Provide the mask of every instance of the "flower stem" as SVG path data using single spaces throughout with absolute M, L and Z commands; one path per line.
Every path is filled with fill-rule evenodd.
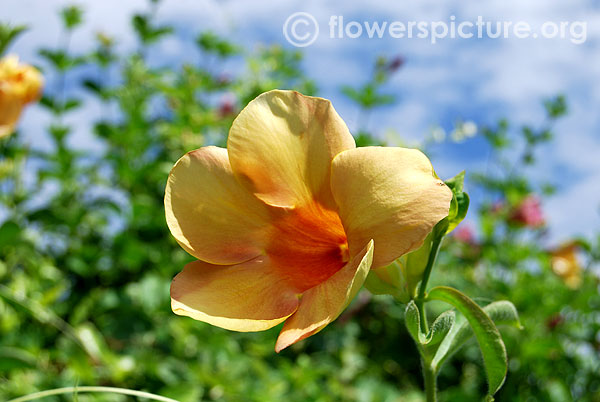
M 419 288 L 418 294 L 415 301 L 419 314 L 421 331 L 425 334 L 429 333 L 425 303 L 425 296 L 427 285 L 429 279 L 443 239 L 448 227 L 448 221 L 445 219 L 437 223 L 433 230 L 433 239 L 427 262 Z M 437 374 L 433 368 L 422 345 L 416 344 L 421 354 L 422 367 L 426 397 L 426 402 L 437 402 Z
M 443 238 L 443 235 L 439 236 L 435 236 L 432 242 L 432 244 L 426 267 L 424 271 L 422 280 L 420 285 L 418 294 L 417 299 L 422 301 L 425 297 L 426 287 L 434 264 Z
M 424 383 L 425 387 L 426 399 L 427 402 L 437 402 L 437 387 L 436 374 L 433 369 L 429 363 L 422 359 L 422 364 Z
M 112 393 L 136 396 L 139 397 L 164 402 L 179 402 L 179 401 L 169 398 L 141 391 L 120 388 L 99 386 L 80 386 L 76 387 L 66 387 L 43 391 L 34 393 L 14 399 L 8 402 L 22 402 L 34 400 L 49 396 L 62 394 L 90 392 L 107 393 Z
M 418 295 L 415 301 L 418 311 L 419 311 L 421 331 L 425 334 L 429 333 L 426 310 L 424 302 L 427 283 L 431 274 L 443 237 L 443 235 L 436 235 L 433 240 L 426 267 L 425 268 L 419 289 Z

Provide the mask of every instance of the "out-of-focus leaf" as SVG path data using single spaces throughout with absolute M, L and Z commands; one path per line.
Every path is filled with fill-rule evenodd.
M 72 6 L 68 6 L 61 10 L 61 14 L 62 20 L 64 25 L 67 30 L 71 30 L 75 28 L 80 25 L 83 21 L 83 9 L 75 5 L 70 5 Z
M 24 25 L 12 26 L 8 24 L 0 22 L 0 56 L 2 56 L 8 48 L 16 39 L 20 35 L 27 30 L 27 26 Z
M 27 368 L 35 368 L 37 365 L 37 360 L 35 355 L 25 350 L 14 347 L 6 347 L 0 346 L 0 371 L 4 372 L 8 372 L 12 370 Z
M 3 223 L 0 227 L 0 247 L 18 244 L 21 230 L 19 226 L 13 221 L 10 220 Z

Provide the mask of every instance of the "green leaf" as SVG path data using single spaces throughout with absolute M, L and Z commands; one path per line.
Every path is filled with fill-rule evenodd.
M 75 332 L 85 350 L 91 357 L 97 361 L 108 362 L 112 361 L 114 357 L 103 336 L 93 324 L 89 323 L 83 323 L 75 329 Z
M 418 309 L 414 301 L 412 299 L 407 305 L 405 312 L 405 324 L 409 333 L 413 339 L 417 343 L 421 343 L 422 335 L 420 328 L 420 319 Z
M 229 57 L 236 54 L 240 51 L 235 45 L 227 41 L 222 39 L 214 33 L 210 31 L 207 31 L 200 34 L 196 39 L 196 44 L 204 51 L 208 53 L 212 53 L 222 58 Z
M 433 360 L 435 367 L 440 368 L 446 360 L 462 347 L 474 334 L 465 317 L 461 315 L 456 320 L 450 332 L 439 347 Z M 507 325 L 522 329 L 518 314 L 516 309 L 512 303 L 508 301 L 496 301 L 482 308 L 496 325 Z
M 29 368 L 35 368 L 37 364 L 36 356 L 27 350 L 9 346 L 0 346 L 0 370 L 7 372 L 11 370 Z
M 358 89 L 348 86 L 343 86 L 341 89 L 344 94 L 363 108 L 368 110 L 378 106 L 393 104 L 396 98 L 392 95 L 378 93 L 378 87 L 372 83 L 369 83 Z
M 452 305 L 463 314 L 471 327 L 479 344 L 480 349 L 482 353 L 484 364 L 489 386 L 489 394 L 492 395 L 496 393 L 503 384 L 507 371 L 507 359 L 506 350 L 500 334 L 493 321 L 486 313 L 486 312 L 467 296 L 455 289 L 448 287 L 441 286 L 432 289 L 428 294 L 427 298 L 430 300 L 440 300 Z M 440 367 L 435 358 L 432 364 L 437 371 Z
M 415 302 L 412 299 L 407 305 L 405 312 L 405 324 L 413 340 L 422 345 L 433 346 L 441 342 L 451 329 L 455 320 L 455 313 L 451 310 L 443 313 L 438 316 L 432 325 L 431 328 L 427 334 L 423 333 L 420 328 L 420 317 L 418 309 Z
M 372 135 L 367 132 L 363 131 L 359 131 L 355 136 L 356 147 L 379 146 L 385 146 L 385 142 L 378 138 L 373 137 Z
M 92 79 L 87 79 L 83 81 L 83 86 L 92 92 L 97 94 L 101 94 L 102 92 L 102 84 L 99 82 Z
M 566 99 L 564 95 L 559 95 L 553 98 L 547 99 L 544 104 L 547 114 L 551 119 L 555 119 L 564 116 L 568 110 L 566 102 Z
M 49 127 L 49 131 L 53 137 L 54 138 L 59 142 L 62 142 L 66 136 L 70 133 L 71 128 L 69 126 L 57 124 L 53 124 Z
M 439 315 L 433 323 L 430 330 L 429 334 L 427 336 L 427 344 L 432 346 L 437 344 L 441 342 L 446 336 L 452 328 L 455 321 L 455 312 L 451 310 L 448 310 Z
M 173 28 L 166 26 L 153 26 L 148 16 L 140 14 L 135 14 L 132 19 L 132 24 L 138 36 L 142 43 L 146 44 L 150 44 L 156 42 L 164 36 L 169 34 L 173 32 Z
M 81 101 L 78 99 L 73 98 L 66 100 L 63 105 L 63 110 L 64 112 L 72 110 L 77 108 L 81 105 Z
M 0 23 L 0 56 L 3 55 L 6 50 L 18 36 L 27 30 L 27 27 L 23 25 L 17 26 L 13 26 L 4 23 Z
M 5 246 L 11 246 L 19 243 L 21 230 L 18 224 L 12 221 L 5 221 L 0 227 L 0 245 Z
M 80 7 L 76 6 L 69 6 L 61 10 L 61 15 L 64 25 L 67 30 L 71 30 L 75 28 L 80 25 L 83 21 L 83 11 Z
M 513 326 L 519 329 L 523 329 L 519 319 L 518 313 L 515 307 L 511 302 L 507 301 L 496 301 L 484 307 L 483 309 L 497 325 L 508 325 Z

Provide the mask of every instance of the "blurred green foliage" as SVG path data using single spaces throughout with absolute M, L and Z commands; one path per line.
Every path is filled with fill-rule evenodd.
M 191 259 L 172 239 L 164 222 L 163 197 L 167 175 L 174 162 L 187 151 L 209 144 L 224 145 L 228 128 L 239 109 L 261 92 L 275 88 L 293 88 L 307 94 L 317 94 L 315 84 L 302 73 L 300 53 L 275 46 L 262 47 L 250 53 L 211 32 L 199 32 L 196 42 L 200 58 L 211 63 L 154 66 L 147 61 L 152 45 L 174 33 L 174 28 L 155 24 L 157 2 L 152 1 L 148 13 L 135 15 L 131 23 L 138 37 L 138 51 L 120 55 L 115 48 L 116 39 L 99 33 L 97 47 L 86 54 L 71 54 L 68 40 L 85 21 L 84 10 L 72 6 L 61 11 L 65 39 L 56 48 L 40 50 L 49 84 L 41 103 L 51 118 L 46 130 L 53 145 L 45 150 L 33 149 L 16 134 L 0 142 L 0 204 L 5 218 L 0 225 L 0 399 L 4 400 L 41 390 L 74 385 L 103 385 L 150 391 L 180 400 L 273 401 L 285 398 L 290 401 L 423 401 L 419 356 L 404 325 L 404 306 L 387 297 L 361 293 L 343 316 L 318 335 L 275 355 L 273 348 L 278 328 L 262 333 L 234 333 L 175 315 L 170 311 L 169 286 L 171 278 Z M 432 282 L 457 287 L 483 304 L 503 299 L 514 302 L 525 330 L 501 327 L 509 358 L 509 373 L 497 401 L 600 401 L 600 302 L 598 278 L 588 268 L 599 261 L 600 239 L 577 239 L 583 263 L 581 286 L 571 289 L 552 271 L 550 251 L 544 248 L 545 226 L 534 227 L 516 221 L 514 212 L 530 194 L 552 194 L 552 183 L 537 183 L 528 176 L 528 167 L 536 162 L 538 146 L 552 140 L 552 123 L 567 112 L 566 99 L 558 97 L 545 102 L 548 118 L 541 128 L 527 127 L 515 131 L 506 120 L 479 130 L 490 146 L 494 175 L 487 171 L 467 175 L 467 186 L 485 194 L 485 201 L 467 217 L 479 225 L 476 235 L 448 237 L 442 249 Z M 487 388 L 478 347 L 471 340 L 444 368 L 439 379 L 441 401 L 477 401 Z M 403 59 L 377 59 L 373 76 L 363 86 L 342 88 L 364 116 L 356 135 L 359 146 L 382 143 L 368 130 L 367 115 L 373 109 L 397 100 L 385 91 L 386 80 L 402 67 Z M 94 123 L 94 137 L 102 144 L 103 152 L 83 152 L 70 145 L 74 130 L 68 119 L 92 97 L 101 105 L 103 117 Z M 237 76 L 223 74 L 220 65 L 231 58 L 243 59 L 246 69 Z M 80 394 L 79 401 L 130 401 L 126 396 Z M 3 48 L 23 30 L 0 29 Z M 46 400 L 73 400 L 70 395 Z M 431 143 L 422 144 L 427 152 Z

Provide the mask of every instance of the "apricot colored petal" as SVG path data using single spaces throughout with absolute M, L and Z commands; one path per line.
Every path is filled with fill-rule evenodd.
M 306 96 L 294 91 L 274 90 L 261 95 L 249 103 L 234 121 L 229 134 L 228 145 L 229 157 L 233 171 L 243 184 L 260 199 L 273 206 L 290 207 L 305 205 L 315 200 L 329 209 L 335 209 L 329 185 L 330 179 L 331 162 L 335 155 L 342 151 L 356 147 L 354 141 L 347 127 L 328 100 Z
M 278 352 L 289 346 L 318 332 L 338 317 L 360 290 L 366 278 L 372 263 L 374 244 L 372 239 L 360 252 L 353 256 L 346 265 L 327 280 L 303 293 L 298 309 L 285 323 L 277 341 L 275 349 Z
M 12 134 L 19 119 L 23 106 L 22 101 L 17 97 L 7 93 L 3 93 L 0 87 L 0 138 Z
M 238 182 L 232 173 L 226 149 L 214 147 L 204 147 L 186 154 L 175 164 L 168 178 L 165 195 L 165 207 L 167 223 L 174 237 L 185 250 L 197 258 L 211 263 L 228 265 L 250 260 L 263 252 L 264 229 L 269 219 L 266 205 L 251 194 Z
M 208 264 L 202 261 L 195 261 L 186 265 L 183 271 L 174 278 L 171 287 L 171 299 L 172 309 L 176 314 L 186 316 L 226 329 L 245 332 L 266 330 L 280 323 L 296 311 L 299 302 L 297 296 L 273 270 L 267 257 L 258 257 L 252 260 L 236 265 L 225 266 Z
M 452 192 L 436 175 L 428 158 L 419 150 L 400 148 L 365 147 L 343 152 L 336 157 L 332 164 L 331 186 L 334 197 L 339 207 L 339 213 L 347 235 L 351 255 L 371 239 L 375 240 L 376 248 L 373 258 L 373 268 L 387 265 L 404 254 L 418 248 L 436 223 L 448 215 Z

